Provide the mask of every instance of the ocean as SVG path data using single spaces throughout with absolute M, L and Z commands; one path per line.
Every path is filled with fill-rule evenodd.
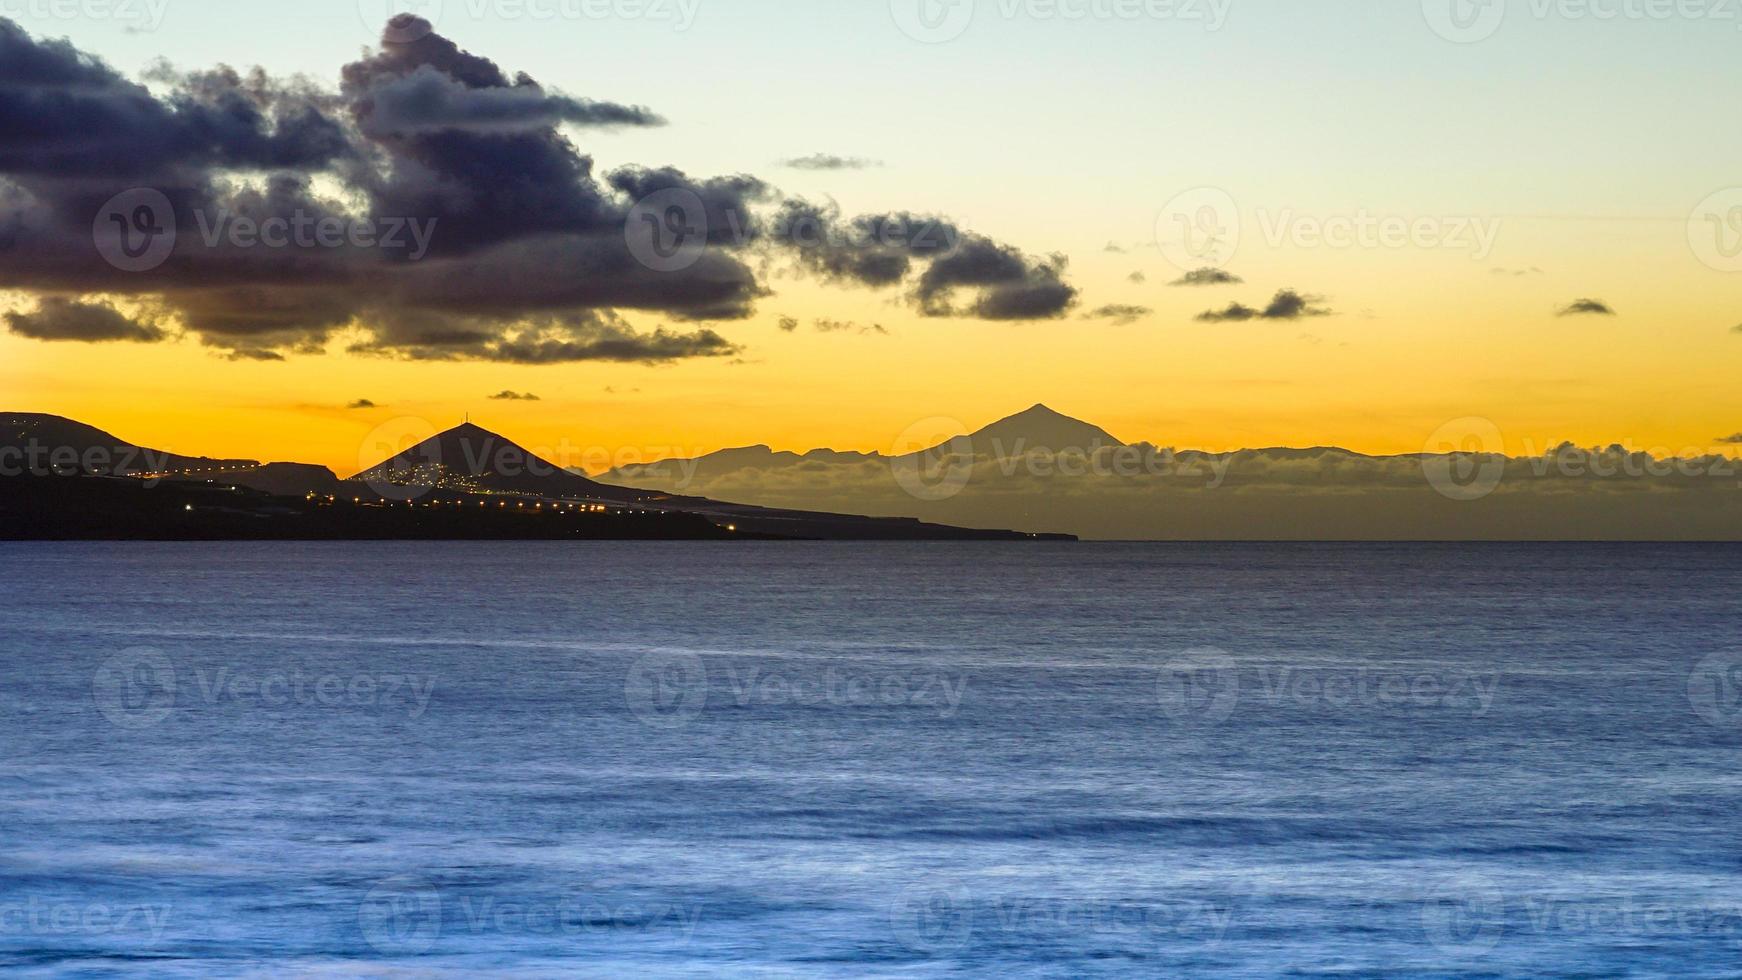
M 1742 977 L 1742 548 L 1734 546 L 344 543 L 0 545 L 0 969 L 17 976 L 591 976 Z

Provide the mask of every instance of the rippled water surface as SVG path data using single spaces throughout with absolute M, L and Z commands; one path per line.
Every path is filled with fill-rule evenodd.
M 670 544 L 0 545 L 0 969 L 23 975 L 507 975 L 1276 976 L 1742 976 L 1742 548 L 1649 546 L 671 545 Z

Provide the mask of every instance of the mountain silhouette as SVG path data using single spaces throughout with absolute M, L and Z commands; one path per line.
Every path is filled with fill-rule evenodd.
M 93 426 L 51 414 L 10 412 L 0 414 L 0 448 L 24 452 L 24 466 L 34 467 L 33 454 L 43 467 L 51 467 L 59 472 L 76 470 L 95 475 L 117 475 L 173 472 L 179 474 L 196 475 L 257 467 L 259 461 L 186 456 L 136 445 Z
M 992 423 L 967 436 L 975 455 L 996 458 L 1008 458 L 1036 451 L 1059 453 L 1070 451 L 1089 452 L 1102 447 L 1118 447 L 1126 444 L 1100 427 L 1062 414 L 1043 404 L 1038 404 L 1029 409 Z M 927 452 L 958 448 L 956 440 L 951 440 Z
M 999 459 L 1035 452 L 1089 452 L 1102 447 L 1120 447 L 1126 444 L 1098 426 L 1061 414 L 1042 403 L 1029 409 L 994 422 L 970 434 L 900 457 L 891 457 L 878 453 L 842 452 L 829 449 L 815 449 L 805 453 L 774 450 L 765 445 L 727 449 L 689 459 L 673 459 L 621 467 L 603 475 L 604 479 L 668 487 L 703 485 L 742 471 L 776 472 L 798 466 L 872 463 L 887 464 L 894 458 L 936 457 L 960 453 Z
M 467 493 L 515 493 L 560 498 L 582 498 L 621 502 L 643 500 L 655 494 L 601 484 L 556 465 L 505 437 L 468 422 L 430 438 L 350 477 L 351 481 L 365 483 L 384 496 L 411 498 L 433 489 Z

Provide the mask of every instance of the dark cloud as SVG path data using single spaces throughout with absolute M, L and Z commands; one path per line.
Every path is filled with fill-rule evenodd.
M 645 107 L 620 105 L 548 94 L 535 83 L 528 82 L 510 87 L 472 88 L 426 64 L 404 77 L 391 79 L 370 89 L 371 110 L 367 116 L 368 130 L 373 136 L 403 136 L 444 132 L 509 133 L 543 130 L 562 123 L 596 127 L 664 125 L 663 119 Z
M 511 390 L 506 390 L 499 393 L 488 396 L 489 400 L 500 401 L 512 401 L 537 402 L 542 400 L 538 395 L 531 393 L 518 393 Z
M 832 282 L 876 288 L 898 285 L 909 276 L 916 264 L 951 253 L 961 240 L 961 232 L 953 223 L 939 217 L 900 213 L 869 215 L 844 220 L 837 207 L 816 205 L 800 200 L 786 201 L 773 221 L 772 239 L 780 248 L 789 249 L 802 267 Z
M 165 339 L 166 333 L 158 326 L 123 314 L 107 303 L 88 303 L 62 297 L 42 297 L 35 312 L 7 312 L 4 317 L 7 327 L 14 334 L 32 339 L 48 341 L 105 342 L 114 341 L 154 342 Z
M 359 399 L 347 405 L 347 409 L 354 410 L 370 409 L 377 408 L 377 404 L 368 399 Z
M 351 352 L 415 360 L 474 360 L 533 365 L 593 361 L 657 364 L 692 358 L 734 356 L 743 349 L 709 328 L 688 332 L 660 328 L 649 332 L 638 331 L 617 315 L 584 312 L 530 318 L 504 331 L 474 317 L 432 314 L 416 319 L 391 321 L 388 339 L 352 345 Z
M 1321 297 L 1303 295 L 1291 289 L 1278 292 L 1271 302 L 1263 309 L 1256 309 L 1236 302 L 1219 311 L 1208 311 L 1199 315 L 1197 319 L 1204 322 L 1240 322 L 1254 320 L 1292 320 L 1333 315 L 1331 310 L 1311 305 L 1322 301 Z
M 809 156 L 784 160 L 779 165 L 791 169 L 817 171 L 836 171 L 869 169 L 883 166 L 880 161 L 862 158 L 844 157 L 830 154 L 818 153 Z
M 1134 271 L 1127 277 L 1130 282 L 1137 284 L 1142 284 L 1148 281 L 1147 275 L 1141 271 Z
M 1586 298 L 1581 298 L 1557 311 L 1557 316 L 1596 315 L 1611 316 L 1615 315 L 1615 311 L 1603 301 Z
M 1742 324 L 1738 324 L 1738 325 L 1732 328 L 1731 332 L 1737 334 L 1742 334 Z
M 785 332 L 791 333 L 796 331 L 800 325 L 800 321 L 796 318 L 788 316 L 780 316 L 778 323 L 779 329 Z
M 692 176 L 668 167 L 627 166 L 602 174 L 573 140 L 588 127 L 660 125 L 652 109 L 556 93 L 458 45 L 404 14 L 390 24 L 382 45 L 340 70 L 338 89 L 223 67 L 193 73 L 155 66 L 149 90 L 64 41 L 38 40 L 0 18 L 0 288 L 43 297 L 104 296 L 162 313 L 149 325 L 86 312 L 75 326 L 38 312 L 11 329 L 82 339 L 163 339 L 178 330 L 234 360 L 269 360 L 320 352 L 340 336 L 361 352 L 407 359 L 472 359 L 533 363 L 600 359 L 650 363 L 738 354 L 740 348 L 713 330 L 637 329 L 622 318 L 639 312 L 679 322 L 743 320 L 769 291 L 762 278 L 776 258 L 835 284 L 904 290 L 924 312 L 1010 320 L 1059 314 L 1075 297 L 1057 261 L 1027 259 L 1015 248 L 962 232 L 953 222 L 895 211 L 852 218 L 785 197 L 753 175 Z M 150 187 L 168 201 L 177 233 L 164 261 L 141 272 L 124 271 L 93 244 L 93 225 L 118 194 Z M 709 244 L 694 261 L 663 272 L 636 258 L 625 233 L 638 201 L 665 190 L 699 199 Z M 1007 257 L 997 275 L 983 270 L 987 252 Z M 276 226 L 286 235 L 269 247 L 260 231 Z M 136 206 L 109 216 L 124 230 Z
M 921 311 L 925 316 L 950 316 L 969 315 L 988 320 L 1022 320 L 1058 318 L 1076 302 L 1077 290 L 1062 280 L 1066 260 L 1058 254 L 1042 261 L 1034 259 L 1011 247 L 978 235 L 966 235 L 957 248 L 933 260 L 919 280 L 915 295 Z M 956 306 L 955 295 L 962 288 L 980 290 L 976 298 L 964 308 Z
M 1244 279 L 1222 269 L 1211 267 L 1205 267 L 1188 272 L 1183 277 L 1170 283 L 1173 287 L 1192 287 L 1242 284 Z
M 1727 437 L 1721 437 L 1715 441 L 1723 444 L 1742 445 L 1742 433 L 1738 433 Z
M 1148 307 L 1137 305 L 1109 304 L 1084 314 L 1084 319 L 1109 319 L 1120 325 L 1129 325 L 1144 317 L 1152 315 L 1154 311 Z

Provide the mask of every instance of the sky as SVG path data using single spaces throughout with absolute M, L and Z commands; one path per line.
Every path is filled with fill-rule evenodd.
M 0 357 L 4 409 L 61 413 L 167 451 L 322 462 L 345 476 L 365 466 L 379 430 L 475 421 L 573 462 L 690 456 L 733 445 L 890 451 L 915 424 L 948 419 L 971 429 L 1040 401 L 1130 440 L 1197 449 L 1333 445 L 1371 453 L 1416 452 L 1452 419 L 1491 419 L 1513 454 L 1571 441 L 1677 453 L 1718 449 L 1742 424 L 1735 379 L 1742 347 L 1742 128 L 1734 123 L 1742 10 L 1690 0 L 1670 16 L 1640 0 L 1502 0 L 1452 21 L 1438 2 L 1227 0 L 1175 3 L 979 0 L 916 10 L 917 0 L 591 0 L 429 0 L 419 7 L 438 37 L 542 85 L 541 122 L 441 122 L 477 141 L 534 124 L 561 133 L 601 176 L 622 167 L 674 167 L 694 179 L 755 175 L 765 215 L 794 198 L 854 215 L 937 215 L 996 254 L 1022 256 L 1006 295 L 1035 315 L 1011 316 L 961 273 L 929 310 L 915 295 L 949 261 L 915 253 L 899 282 L 878 287 L 816 270 L 795 250 L 747 248 L 716 256 L 748 285 L 724 311 L 669 298 L 657 282 L 562 307 L 565 340 L 672 338 L 655 363 L 578 353 L 510 356 L 500 347 L 431 346 L 445 288 L 497 339 L 551 311 L 500 297 L 527 276 L 586 279 L 595 254 L 556 250 L 525 261 L 493 251 L 549 233 L 530 209 L 506 238 L 491 237 L 477 212 L 430 210 L 438 251 L 405 274 L 420 298 L 385 312 L 359 300 L 347 326 L 283 323 L 242 340 L 229 305 L 219 330 L 198 288 L 265 251 L 202 260 L 184 227 L 172 262 L 128 277 L 58 266 L 1 280 Z M 390 11 L 386 1 L 242 4 L 194 0 L 0 0 L 0 12 L 35 39 L 64 38 L 171 106 L 193 73 L 228 64 L 338 94 L 342 66 L 364 61 Z M 227 151 L 189 175 L 185 161 L 104 169 L 89 185 L 116 192 L 170 180 L 260 182 L 275 169 L 250 151 Z M 32 314 L 47 297 L 146 325 L 132 340 L 81 340 L 93 331 Z M 381 97 L 371 147 L 413 145 L 387 169 L 442 142 L 426 121 L 385 123 Z M 332 199 L 384 184 L 332 176 L 304 155 L 291 166 Z M 60 188 L 39 157 L 0 150 L 0 175 Z M 1181 236 L 1178 214 L 1222 228 L 1220 253 Z M 664 125 L 599 124 L 598 105 L 656 113 Z M 112 157 L 152 137 L 96 127 Z M 1174 286 L 1187 272 L 1212 265 L 1237 282 Z M 404 178 L 374 204 L 423 200 Z M 409 70 L 388 65 L 368 85 L 400 85 Z M 0 252 L 0 274 L 30 264 L 16 249 Z M 615 190 L 615 227 L 638 194 Z M 326 114 L 348 125 L 351 102 Z M 1367 224 L 1375 237 L 1338 237 Z

